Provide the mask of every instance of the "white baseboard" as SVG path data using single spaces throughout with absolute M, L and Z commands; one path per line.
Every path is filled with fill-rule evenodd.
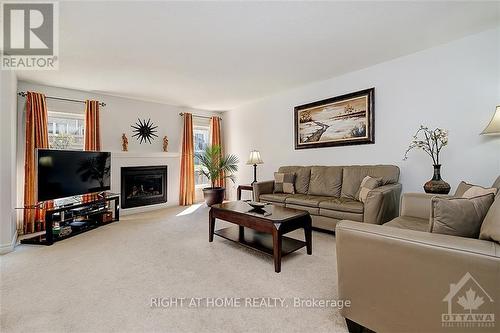
M 10 243 L 11 244 L 1 244 L 0 247 L 0 255 L 2 255 L 13 251 L 15 246 L 17 242 L 17 230 L 16 230 Z

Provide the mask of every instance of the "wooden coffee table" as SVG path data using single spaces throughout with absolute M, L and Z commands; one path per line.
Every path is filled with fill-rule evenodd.
M 311 218 L 308 212 L 269 204 L 264 209 L 266 213 L 263 214 L 251 211 L 252 207 L 243 201 L 234 201 L 211 206 L 209 214 L 209 242 L 213 242 L 214 234 L 223 238 L 234 241 L 267 254 L 273 255 L 274 259 L 275 272 L 279 273 L 281 270 L 281 257 L 295 251 L 306 246 L 308 256 L 312 254 L 312 239 Z M 283 236 L 285 233 L 304 228 L 305 242 L 295 239 Z M 217 218 L 223 220 L 236 224 L 239 227 L 229 227 L 215 231 L 215 222 Z

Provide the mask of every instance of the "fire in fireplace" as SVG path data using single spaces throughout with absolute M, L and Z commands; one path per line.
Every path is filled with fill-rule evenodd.
M 124 208 L 128 208 L 156 204 L 167 202 L 167 166 L 142 166 L 138 167 L 121 167 L 121 206 Z

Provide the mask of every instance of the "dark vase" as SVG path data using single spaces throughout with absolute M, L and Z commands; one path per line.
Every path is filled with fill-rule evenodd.
M 439 163 L 438 165 L 434 165 L 434 173 L 433 178 L 424 184 L 424 190 L 426 193 L 439 194 L 447 194 L 449 193 L 451 189 L 450 185 L 441 178 L 441 166 Z
M 205 201 L 208 207 L 210 207 L 215 204 L 219 204 L 223 202 L 225 194 L 225 188 L 223 187 L 216 187 L 212 188 L 204 188 L 203 191 Z

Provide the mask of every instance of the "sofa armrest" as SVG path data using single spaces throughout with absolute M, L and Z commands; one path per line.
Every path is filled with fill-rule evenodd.
M 274 189 L 274 182 L 272 179 L 271 181 L 267 181 L 257 182 L 253 184 L 253 193 L 254 201 L 260 201 L 260 198 L 259 200 L 261 194 L 268 194 L 273 193 Z
M 378 224 L 382 224 L 398 216 L 399 210 L 399 202 L 402 189 L 402 185 L 399 183 L 394 184 L 390 184 L 379 187 L 372 190 L 368 193 L 366 201 L 364 205 L 364 216 L 363 220 L 365 223 Z
M 376 332 L 444 332 L 451 328 L 442 327 L 441 314 L 448 314 L 448 304 L 444 300 L 450 292 L 451 284 L 457 284 L 469 272 L 495 302 L 484 304 L 480 312 L 495 313 L 496 319 L 500 314 L 500 289 L 497 284 L 500 279 L 500 244 L 494 242 L 436 234 L 349 221 L 341 221 L 336 227 L 336 244 L 339 299 L 350 300 L 352 305 L 341 310 L 343 316 Z M 459 312 L 464 310 L 454 300 L 453 311 Z M 466 290 L 460 290 L 460 296 L 464 295 Z
M 431 199 L 438 194 L 418 193 L 404 193 L 401 199 L 401 216 L 406 216 L 424 219 L 430 219 L 431 203 Z M 446 195 L 439 195 L 445 197 L 450 197 L 452 196 Z

